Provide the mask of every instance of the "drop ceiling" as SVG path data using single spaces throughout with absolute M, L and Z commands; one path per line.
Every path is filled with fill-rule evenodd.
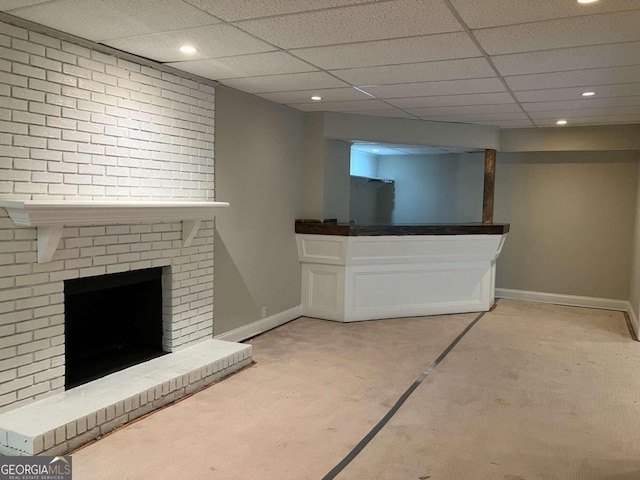
M 570 125 L 640 124 L 640 0 L 603 0 L 583 5 L 574 0 L 125 0 L 0 0 L 0 11 L 168 65 L 303 111 L 330 111 L 451 122 L 487 124 L 508 128 L 553 126 L 558 119 L 566 119 Z M 196 48 L 196 53 L 186 55 L 178 49 L 185 44 Z M 322 96 L 320 103 L 309 100 L 312 94 Z M 586 98 L 580 94 L 593 90 L 596 95 Z

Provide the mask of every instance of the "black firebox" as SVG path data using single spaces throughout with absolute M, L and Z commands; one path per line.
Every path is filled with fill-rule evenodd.
M 165 354 L 162 347 L 162 267 L 65 281 L 65 358 L 66 364 L 65 389 L 69 389 L 112 373 Z

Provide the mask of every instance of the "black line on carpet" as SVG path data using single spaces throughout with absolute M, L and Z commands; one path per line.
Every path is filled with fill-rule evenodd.
M 630 336 L 634 341 L 638 341 L 638 338 L 635 331 L 629 315 L 627 312 L 622 312 L 624 315 L 626 323 Z
M 438 357 L 434 362 L 427 367 L 406 391 L 402 395 L 392 407 L 389 411 L 356 446 L 328 473 L 324 476 L 322 480 L 332 480 L 348 466 L 355 458 L 392 418 L 415 390 L 427 377 L 444 359 L 470 330 L 487 312 L 482 312 L 460 333 Z

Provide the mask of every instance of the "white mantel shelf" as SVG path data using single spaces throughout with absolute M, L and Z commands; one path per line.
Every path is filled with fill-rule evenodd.
M 218 209 L 230 206 L 228 202 L 202 201 L 108 201 L 86 200 L 0 200 L 0 207 L 5 208 L 16 226 L 38 227 L 38 263 L 50 262 L 62 235 L 63 226 L 70 226 L 112 224 L 127 224 L 152 221 L 183 221 L 182 241 L 184 246 L 190 245 L 200 226 L 201 220 L 214 219 Z

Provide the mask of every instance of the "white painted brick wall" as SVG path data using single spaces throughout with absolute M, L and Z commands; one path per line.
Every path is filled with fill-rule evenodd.
M 214 199 L 214 88 L 58 39 L 0 22 L 0 198 L 29 199 Z M 36 228 L 16 228 L 4 209 L 0 209 L 0 413 L 64 389 L 64 280 L 153 267 L 163 266 L 163 322 L 165 350 L 175 350 L 213 336 L 213 222 L 204 222 L 190 248 L 181 247 L 181 223 L 67 227 L 51 263 L 37 264 Z
M 213 199 L 214 87 L 183 78 L 0 22 L 0 178 L 0 194 L 17 198 L 83 197 L 96 199 L 137 198 Z

